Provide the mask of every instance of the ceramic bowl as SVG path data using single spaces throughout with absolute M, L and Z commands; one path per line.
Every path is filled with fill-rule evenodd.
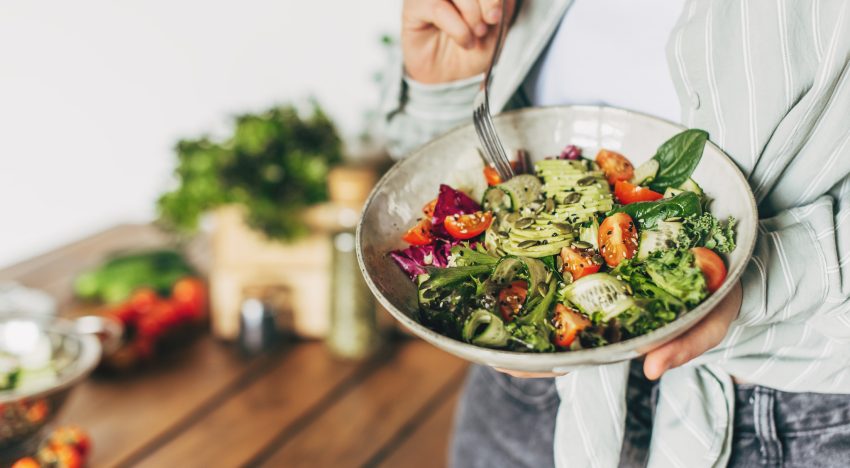
M 462 342 L 434 332 L 417 321 L 418 313 L 416 287 L 387 254 L 392 250 L 404 247 L 401 236 L 421 215 L 421 207 L 435 196 L 442 182 L 473 193 L 473 197 L 480 197 L 484 189 L 483 164 L 477 152 L 478 140 L 471 124 L 456 129 L 420 147 L 386 173 L 374 189 L 367 202 L 357 230 L 357 255 L 366 282 L 382 305 L 413 334 L 450 353 L 472 362 L 507 369 L 534 372 L 566 372 L 580 367 L 612 363 L 637 357 L 685 332 L 714 308 L 738 280 L 753 250 L 757 225 L 757 212 L 754 198 L 745 178 L 734 163 L 719 147 L 709 141 L 693 177 L 713 200 L 711 211 L 721 220 L 733 215 L 738 221 L 735 251 L 726 256 L 728 275 L 723 286 L 697 307 L 666 326 L 642 336 L 598 348 L 556 353 L 527 353 L 490 349 Z M 659 145 L 685 128 L 673 123 L 640 113 L 609 107 L 580 106 L 523 109 L 502 114 L 495 118 L 495 123 L 504 144 L 511 155 L 518 149 L 527 149 L 533 161 L 557 154 L 568 144 L 579 145 L 590 158 L 602 147 L 627 155 L 636 166 L 652 157 Z

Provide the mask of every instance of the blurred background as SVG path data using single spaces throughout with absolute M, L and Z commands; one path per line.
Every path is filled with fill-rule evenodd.
M 441 466 L 466 364 L 400 332 L 372 298 L 358 270 L 354 250 L 354 226 L 371 187 L 390 164 L 376 130 L 383 77 L 390 74 L 401 1 L 184 0 L 62 1 L 6 0 L 0 3 L 0 426 L 0 467 L 161 466 Z
M 120 222 L 153 220 L 157 196 L 173 183 L 171 175 L 176 163 L 173 148 L 179 139 L 207 134 L 225 136 L 234 115 L 265 110 L 274 105 L 316 97 L 347 142 L 354 141 L 367 128 L 366 114 L 377 106 L 380 89 L 374 78 L 386 65 L 387 49 L 381 46 L 381 36 L 397 31 L 402 2 L 390 0 L 341 1 L 247 0 L 122 1 L 84 0 L 74 2 L 9 0 L 0 2 L 0 198 L 6 228 L 0 230 L 0 267 Z

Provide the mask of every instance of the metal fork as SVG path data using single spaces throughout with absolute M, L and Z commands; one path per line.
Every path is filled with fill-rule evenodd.
M 475 128 L 482 146 L 484 150 L 482 154 L 486 162 L 492 165 L 498 173 L 502 181 L 506 181 L 515 175 L 502 143 L 496 132 L 489 106 L 489 90 L 492 71 L 499 58 L 503 44 L 506 31 L 509 20 L 506 8 L 506 0 L 501 0 L 502 16 L 499 23 L 497 39 L 492 58 L 480 90 L 474 101 L 473 120 Z

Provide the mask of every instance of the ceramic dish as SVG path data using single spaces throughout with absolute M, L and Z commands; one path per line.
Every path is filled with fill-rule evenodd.
M 476 149 L 478 143 L 472 124 L 456 129 L 419 148 L 385 174 L 369 197 L 357 230 L 357 255 L 366 282 L 382 305 L 411 332 L 447 352 L 476 363 L 508 369 L 533 372 L 565 372 L 584 366 L 612 363 L 637 357 L 685 332 L 707 314 L 731 289 L 742 273 L 753 249 L 756 235 L 757 212 L 754 198 L 745 178 L 727 155 L 710 141 L 707 145 L 699 165 L 692 176 L 713 200 L 712 213 L 721 219 L 731 216 L 737 218 L 737 248 L 726 256 L 728 275 L 723 285 L 698 306 L 667 325 L 642 336 L 593 349 L 539 354 L 489 349 L 462 342 L 434 332 L 417 321 L 418 308 L 416 287 L 386 253 L 403 246 L 401 236 L 421 215 L 421 207 L 433 197 L 442 182 L 463 189 L 479 198 L 485 186 L 482 174 L 483 165 Z M 589 155 L 602 147 L 625 154 L 636 166 L 653 156 L 659 145 L 685 128 L 642 113 L 607 107 L 579 106 L 522 109 L 500 115 L 495 120 L 500 135 L 510 154 L 519 149 L 527 149 L 533 161 L 559 153 L 568 144 L 579 146 Z

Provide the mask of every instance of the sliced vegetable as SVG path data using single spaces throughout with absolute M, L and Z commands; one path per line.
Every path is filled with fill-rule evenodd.
M 591 317 L 598 313 L 598 322 L 594 318 L 594 322 L 603 323 L 615 317 L 622 312 L 635 305 L 634 300 L 628 295 L 625 283 L 606 273 L 596 273 L 582 278 L 568 286 L 565 290 L 565 296 L 570 302 L 578 307 L 580 311 Z
M 576 310 L 559 303 L 555 307 L 552 319 L 552 323 L 554 328 L 553 339 L 554 344 L 561 348 L 568 348 L 573 342 L 580 331 L 592 325 L 590 321 Z
M 702 209 L 700 197 L 692 192 L 684 192 L 669 199 L 664 199 L 653 202 L 641 202 L 620 206 L 609 212 L 609 216 L 616 213 L 626 213 L 639 224 L 642 229 L 647 228 L 651 228 L 656 225 L 658 221 L 676 217 L 683 218 L 702 214 Z
M 663 195 L 648 188 L 635 185 L 625 181 L 619 181 L 615 183 L 614 193 L 616 198 L 622 205 L 640 202 L 654 201 L 663 198 Z
M 522 207 L 540 198 L 542 191 L 542 185 L 540 181 L 536 176 L 529 174 L 520 174 L 507 181 L 488 188 L 484 195 L 483 202 L 484 209 L 496 212 L 505 211 L 516 212 Z
M 531 296 L 542 296 L 541 289 L 547 280 L 548 272 L 544 263 L 535 258 L 508 256 L 502 258 L 494 269 L 491 277 L 492 281 L 498 285 L 506 285 L 521 277 L 528 280 L 528 289 Z
M 602 256 L 610 267 L 616 267 L 622 260 L 632 258 L 636 253 L 638 246 L 638 238 L 637 229 L 632 219 L 628 214 L 622 213 L 616 213 L 604 219 L 600 227 L 599 234 L 599 249 Z
M 727 275 L 727 270 L 722 258 L 710 249 L 703 247 L 696 247 L 691 249 L 695 259 L 696 264 L 702 272 L 706 280 L 706 285 L 709 292 L 712 293 L 718 290 L 722 285 Z
M 500 176 L 497 170 L 492 166 L 488 165 L 483 168 L 483 173 L 488 186 L 492 186 L 500 184 L 502 181 Z
M 705 145 L 708 139 L 708 133 L 703 130 L 695 129 L 688 129 L 674 136 L 661 145 L 652 159 L 658 161 L 659 165 L 658 173 L 650 185 L 652 189 L 661 193 L 669 187 L 678 187 L 689 178 L 699 163 L 703 153 Z
M 659 168 L 659 164 L 657 160 L 653 159 L 650 159 L 645 162 L 636 168 L 633 176 L 629 182 L 635 185 L 641 185 L 646 186 L 654 180 Z
M 552 351 L 554 347 L 549 338 L 552 328 L 548 320 L 549 312 L 557 290 L 556 283 L 553 279 L 544 287 L 546 291 L 545 295 L 539 299 L 527 314 L 518 316 L 515 320 L 506 327 L 512 339 L 529 350 L 540 352 Z
M 640 232 L 640 238 L 637 258 L 642 260 L 647 258 L 652 252 L 674 248 L 679 246 L 683 232 L 683 224 L 680 222 L 664 221 L 659 221 L 653 229 L 645 229 Z
M 501 347 L 506 346 L 510 338 L 510 335 L 505 328 L 503 321 L 496 315 L 484 309 L 477 309 L 470 314 L 465 323 L 463 328 L 462 337 L 466 341 L 479 346 L 496 347 Z
M 425 218 L 420 220 L 420 221 L 406 232 L 402 237 L 403 240 L 409 244 L 416 246 L 422 246 L 430 244 L 435 240 L 432 234 L 432 227 L 430 219 Z
M 507 287 L 500 290 L 498 297 L 498 305 L 502 318 L 506 321 L 510 322 L 521 310 L 526 300 L 528 293 L 528 282 L 521 280 L 511 282 Z
M 480 205 L 464 193 L 454 189 L 448 185 L 442 184 L 439 189 L 439 193 L 432 220 L 432 233 L 437 237 L 449 238 L 449 236 L 444 227 L 444 221 L 446 217 L 458 214 L 467 214 L 474 213 L 481 210 Z
M 705 195 L 702 189 L 693 179 L 689 178 L 679 186 L 680 190 L 692 192 L 700 196 Z
M 569 273 L 574 281 L 586 276 L 598 272 L 603 264 L 598 256 L 592 249 L 579 249 L 572 247 L 564 247 L 560 254 L 563 264 L 561 272 L 565 274 Z
M 431 201 L 425 205 L 423 206 L 422 211 L 426 218 L 431 219 L 434 215 L 435 208 L 438 200 L 436 198 Z
M 454 239 L 464 240 L 476 237 L 483 233 L 490 225 L 493 219 L 491 211 L 485 212 L 479 211 L 471 214 L 456 214 L 445 217 L 444 224 L 446 230 Z
M 619 153 L 610 150 L 602 149 L 597 153 L 596 160 L 597 163 L 605 174 L 609 184 L 613 185 L 618 181 L 629 181 L 634 175 L 634 166 L 626 157 Z
M 405 249 L 393 251 L 389 254 L 395 262 L 411 279 L 415 279 L 420 275 L 426 273 L 425 267 L 431 266 L 440 267 L 447 267 L 452 243 L 442 240 L 437 240 L 432 244 L 421 246 L 412 246 Z

